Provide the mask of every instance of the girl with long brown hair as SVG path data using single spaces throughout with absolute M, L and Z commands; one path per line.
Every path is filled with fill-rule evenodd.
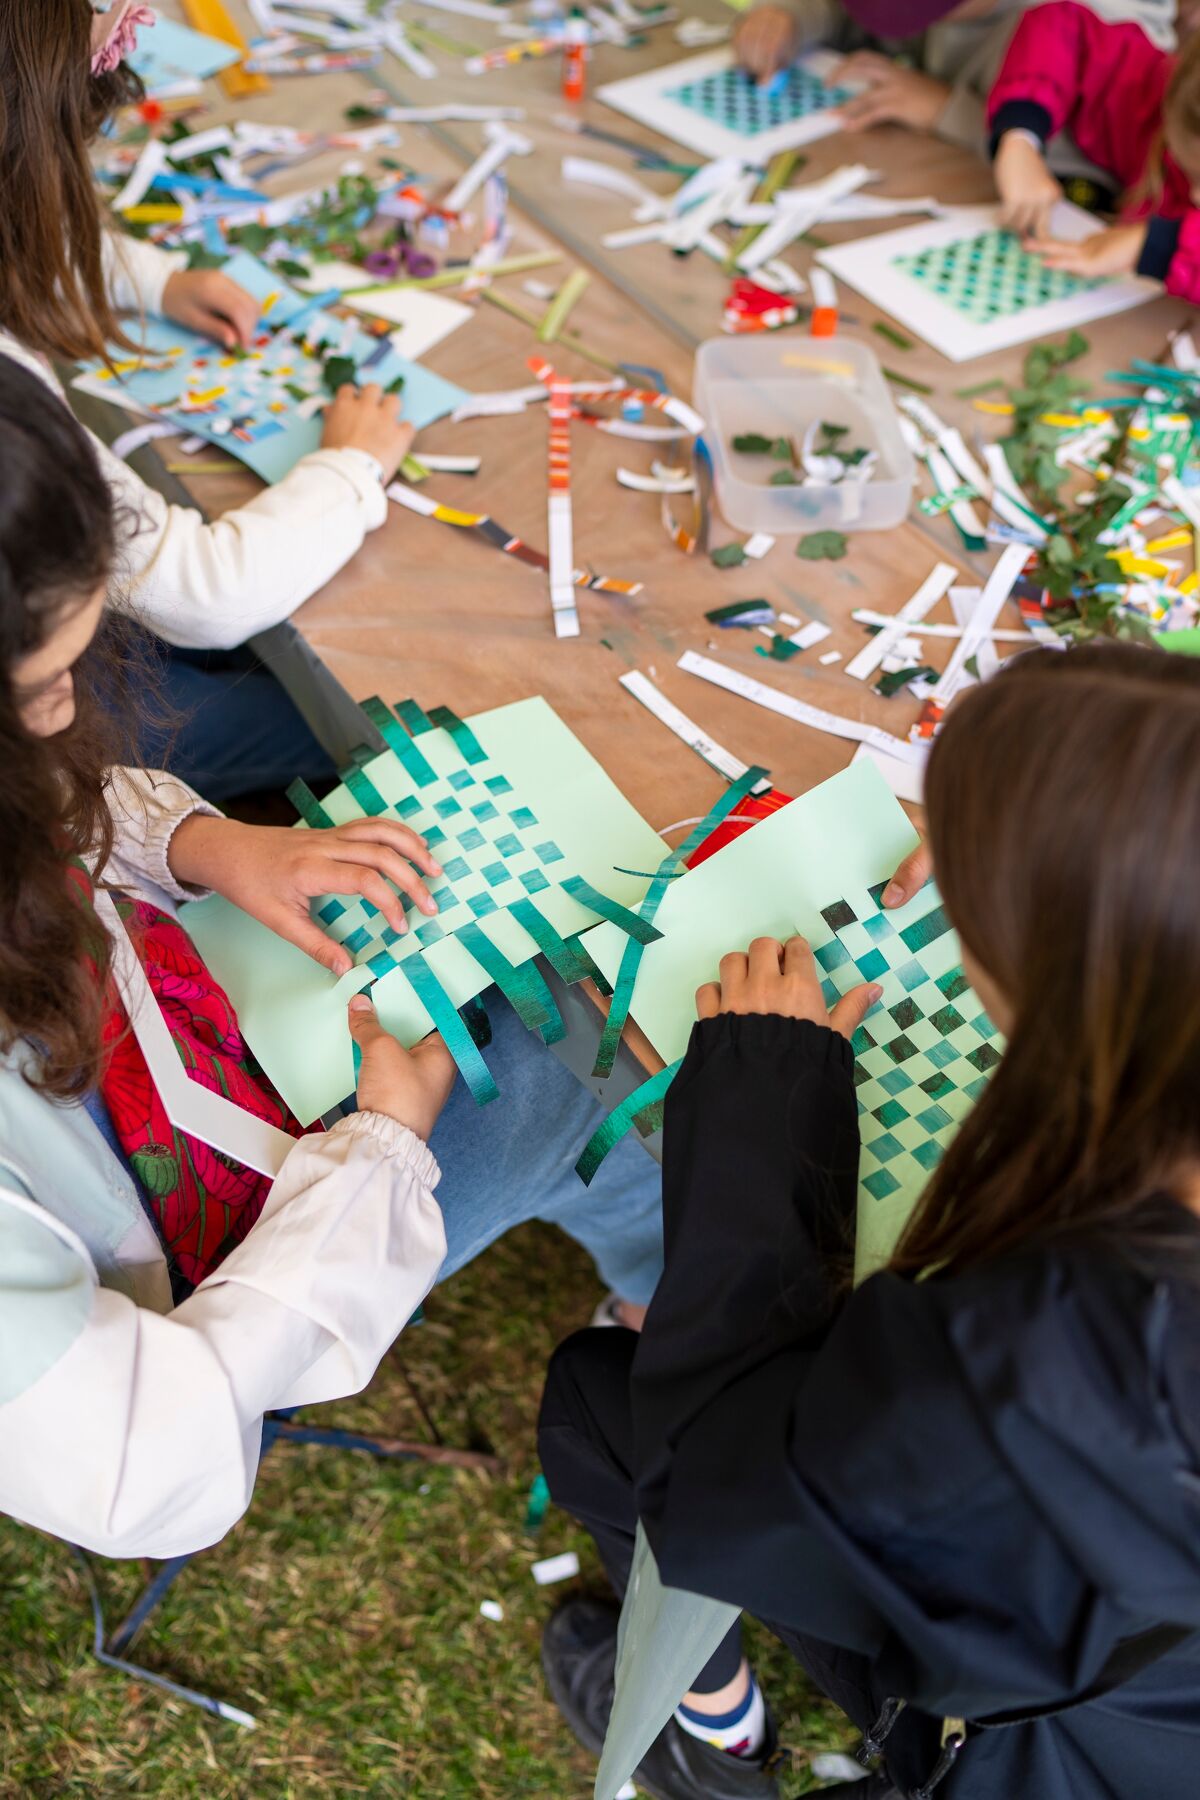
M 399 933 L 408 929 L 401 894 L 427 915 L 438 911 L 423 878 L 441 873 L 423 840 L 394 818 L 362 819 L 318 832 L 250 826 L 224 818 L 179 780 L 122 763 L 142 673 L 108 594 L 122 525 L 87 435 L 40 378 L 0 356 L 0 1027 L 0 1510 L 114 1555 L 173 1555 L 212 1543 L 244 1510 L 253 1487 L 264 1410 L 357 1391 L 427 1291 L 517 1222 L 550 1217 L 586 1245 L 631 1302 L 646 1302 L 662 1265 L 658 1169 L 635 1146 L 598 1198 L 580 1185 L 571 1165 L 603 1109 L 506 1006 L 493 1020 L 493 1057 L 504 1070 L 502 1098 L 479 1109 L 437 1036 L 407 1052 L 384 1031 L 365 995 L 350 1000 L 349 1029 L 362 1054 L 356 1111 L 326 1132 L 301 1132 L 252 1059 L 231 1006 L 175 916 L 175 903 L 217 890 L 340 977 L 352 962 L 309 915 L 317 894 L 364 895 Z M 179 1123 L 167 1091 L 181 1061 L 198 1088 L 234 1102 L 239 1129 L 271 1144 L 268 1163 L 237 1160 L 220 1139 Z M 158 1053 L 145 1022 L 160 1015 Z
M 286 784 L 296 775 L 322 780 L 333 775 L 329 760 L 284 690 L 244 646 L 249 638 L 281 622 L 346 563 L 387 514 L 386 487 L 412 440 L 394 396 L 346 387 L 326 412 L 321 447 L 261 496 L 210 523 L 192 509 L 170 504 L 93 439 L 117 508 L 138 523 L 119 548 L 133 611 L 164 645 L 167 698 L 187 722 L 173 745 L 173 765 L 213 798 Z M 137 342 L 140 318 L 159 312 L 230 347 L 248 343 L 258 316 L 257 302 L 219 271 L 188 271 L 185 257 L 123 235 L 104 214 L 89 159 L 89 148 L 116 108 L 140 97 L 141 85 L 123 61 L 146 9 L 122 0 L 101 11 L 86 0 L 7 0 L 0 8 L 0 349 L 58 386 L 51 364 L 107 355 L 110 344 Z
M 640 1517 L 666 1584 L 743 1606 L 764 1618 L 859 1729 L 879 1766 L 872 1778 L 824 1792 L 924 1800 L 1158 1800 L 1194 1790 L 1200 1731 L 1200 664 L 1154 650 L 1110 645 L 1024 655 L 952 711 L 931 755 L 927 787 L 929 835 L 946 911 L 959 930 L 967 974 L 1008 1042 L 1002 1062 L 932 1178 L 888 1268 L 848 1293 L 843 1276 L 856 1213 L 858 1136 L 851 1036 L 873 996 L 861 987 L 828 1014 L 808 945 L 761 940 L 720 963 L 720 980 L 699 990 L 697 1027 L 667 1103 L 664 1172 L 666 1269 L 642 1335 L 580 1333 L 556 1353 L 543 1406 L 539 1447 L 553 1495 L 592 1529 L 610 1574 L 623 1586 Z M 774 1737 L 733 1631 L 634 1775 L 638 1789 L 664 1800 L 769 1800 Z M 579 1598 L 551 1618 L 542 1648 L 550 1689 L 581 1741 L 597 1749 L 612 1705 L 616 1638 L 612 1604 Z

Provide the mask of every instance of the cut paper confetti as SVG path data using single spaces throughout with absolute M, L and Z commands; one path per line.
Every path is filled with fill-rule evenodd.
M 1160 284 L 1141 277 L 1086 279 L 1055 272 L 1021 248 L 1019 239 L 1001 229 L 999 207 L 959 209 L 948 217 L 819 251 L 818 261 L 953 362 L 964 361 L 1135 307 L 1161 294 Z M 1101 228 L 1095 217 L 1064 201 L 1052 211 L 1050 235 L 1075 241 Z
M 329 895 L 313 902 L 313 917 L 355 957 L 355 968 L 336 982 L 310 958 L 219 897 L 185 907 L 185 925 L 237 1009 L 246 1038 L 269 1078 L 305 1125 L 327 1112 L 353 1091 L 355 1073 L 345 1008 L 352 993 L 369 988 L 385 1027 L 407 1045 L 439 1028 L 478 1101 L 489 1100 L 503 1083 L 503 1069 L 492 1074 L 456 1010 L 494 984 L 527 1025 L 548 1040 L 561 1032 L 561 1020 L 533 959 L 541 952 L 564 981 L 601 977 L 578 934 L 602 919 L 652 942 L 657 931 L 636 914 L 648 887 L 645 871 L 658 869 L 669 847 L 649 828 L 545 701 L 533 698 L 462 721 L 447 709 L 369 701 L 363 709 L 389 745 L 386 751 L 362 750 L 343 772 L 342 784 L 319 803 L 300 782 L 291 791 L 305 830 L 382 814 L 403 821 L 424 835 L 445 871 L 431 886 L 440 911 L 430 918 L 406 903 L 411 930 L 398 936 L 370 904 L 357 897 Z
M 795 63 L 778 83 L 761 85 L 738 66 L 732 50 L 726 47 L 600 87 L 595 98 L 709 158 L 740 153 L 760 163 L 779 152 L 806 144 L 842 128 L 838 108 L 857 90 L 854 86 L 826 87 L 824 79 L 840 59 L 828 51 L 814 51 Z
M 142 330 L 143 348 L 135 355 L 115 349 L 112 370 L 99 361 L 89 364 L 74 385 L 85 391 L 156 414 L 225 448 L 270 484 L 283 478 L 299 459 L 320 447 L 320 411 L 331 396 L 324 363 L 343 359 L 359 378 L 387 387 L 402 383 L 405 415 L 418 430 L 466 401 L 464 390 L 397 354 L 388 339 L 371 336 L 354 321 L 339 318 L 321 308 L 318 297 L 301 297 L 254 256 L 241 252 L 223 267 L 225 274 L 260 300 L 263 315 L 250 352 L 230 352 L 166 319 L 149 319 Z
M 385 320 L 397 328 L 389 336 L 396 353 L 411 360 L 418 359 L 474 315 L 470 306 L 418 287 L 400 286 L 381 292 L 372 274 L 357 265 L 336 262 L 315 264 L 312 275 L 296 284 L 307 293 L 326 293 L 331 289 L 339 290 L 342 304 L 351 310 Z M 368 286 L 374 290 L 360 298 L 354 290 Z

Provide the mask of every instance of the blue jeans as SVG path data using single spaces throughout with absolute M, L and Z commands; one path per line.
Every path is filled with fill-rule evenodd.
M 176 736 L 149 728 L 143 735 L 142 754 L 148 767 L 167 767 L 215 804 L 241 794 L 284 788 L 298 775 L 311 784 L 334 780 L 334 766 L 282 685 L 246 646 L 229 652 L 190 651 L 163 644 L 162 687 L 167 706 L 177 717 Z
M 662 1269 L 661 1170 L 635 1137 L 618 1143 L 587 1189 L 575 1173 L 574 1162 L 605 1111 L 569 1070 L 524 1026 L 496 990 L 485 995 L 494 1035 L 484 1054 L 500 1088 L 499 1098 L 479 1108 L 464 1083 L 459 1081 L 430 1141 L 443 1173 L 436 1195 L 444 1215 L 449 1250 L 438 1279 L 444 1280 L 511 1228 L 532 1218 L 559 1225 L 589 1252 L 604 1282 L 623 1299 L 640 1304 L 649 1302 Z

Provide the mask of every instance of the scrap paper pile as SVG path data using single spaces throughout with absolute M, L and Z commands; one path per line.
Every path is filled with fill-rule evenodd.
M 372 337 L 357 321 L 340 318 L 324 310 L 320 299 L 299 296 L 264 265 L 244 252 L 225 266 L 229 276 L 261 301 L 261 325 L 250 350 L 229 352 L 167 320 L 150 319 L 144 329 L 144 348 L 134 356 L 115 348 L 111 367 L 99 362 L 87 366 L 74 385 L 161 417 L 181 430 L 212 441 L 243 461 L 267 482 L 278 482 L 300 458 L 320 447 L 322 410 L 338 387 L 350 379 L 363 379 L 403 393 L 406 415 L 418 429 L 455 409 L 466 397 L 461 388 L 398 355 L 387 337 Z
M 646 942 L 658 934 L 636 911 L 646 892 L 646 870 L 656 870 L 668 850 L 544 701 L 534 698 L 462 721 L 448 709 L 368 701 L 364 709 L 388 746 L 382 753 L 366 747 L 342 772 L 342 784 L 320 803 L 298 782 L 291 791 L 306 830 L 373 816 L 402 821 L 425 837 L 444 872 L 432 889 L 439 913 L 428 919 L 405 899 L 411 929 L 398 936 L 369 902 L 345 894 L 314 901 L 313 916 L 355 956 L 355 968 L 337 983 L 308 957 L 219 897 L 187 906 L 186 927 L 234 1004 L 253 1054 L 303 1124 L 329 1111 L 354 1090 L 354 1067 L 345 1009 L 351 994 L 368 989 L 386 1027 L 409 1046 L 435 1028 L 442 1032 L 478 1102 L 494 1098 L 498 1085 L 457 1011 L 494 984 L 529 1028 L 550 1042 L 563 1031 L 558 1011 L 533 959 L 541 953 L 564 981 L 601 977 L 578 935 L 602 919 Z
M 812 420 L 799 443 L 791 436 L 773 437 L 760 433 L 742 433 L 732 437 L 731 446 L 733 453 L 771 467 L 766 484 L 772 486 L 813 486 L 826 487 L 843 483 L 862 486 L 869 481 L 880 457 L 877 449 L 843 443 L 849 434 L 850 427 L 821 420 Z
M 588 1179 L 624 1125 L 652 1126 L 691 1033 L 695 988 L 715 976 L 721 954 L 758 936 L 806 936 L 813 947 L 828 1004 L 862 982 L 877 981 L 885 991 L 852 1042 L 861 1137 L 857 1268 L 860 1275 L 885 1259 L 934 1167 L 1000 1059 L 1000 1039 L 962 973 L 960 947 L 932 886 L 902 908 L 885 914 L 880 907 L 881 888 L 915 841 L 912 827 L 874 769 L 859 763 L 780 808 L 657 894 L 653 912 L 656 940 L 640 947 L 606 925 L 586 934 L 584 942 L 618 995 L 633 963 L 624 1006 L 668 1065 L 609 1119 L 581 1157 L 581 1173 Z
M 1090 403 L 1069 368 L 1089 347 L 1077 332 L 1061 343 L 1039 344 L 1026 357 L 1022 381 L 1004 403 L 980 402 L 987 413 L 1011 420 L 1011 436 L 985 447 L 981 459 L 918 397 L 902 399 L 902 427 L 925 464 L 934 492 L 919 504 L 925 514 L 949 513 L 967 549 L 982 549 L 985 542 L 1026 546 L 1028 566 L 1014 577 L 1015 597 L 1028 629 L 1043 642 L 1078 641 L 1103 634 L 1183 649 L 1195 643 L 1200 614 L 1194 536 L 1200 521 L 1200 372 L 1189 335 L 1177 339 L 1173 366 L 1140 362 L 1107 378 L 1120 391 Z

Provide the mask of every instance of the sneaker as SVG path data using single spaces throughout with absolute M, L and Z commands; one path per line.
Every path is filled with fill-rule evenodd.
M 581 1597 L 566 1600 L 549 1619 L 543 1635 L 542 1661 L 550 1693 L 577 1739 L 598 1759 L 601 1754 L 614 1699 L 618 1609 L 613 1602 Z M 759 1759 L 740 1758 L 726 1754 L 682 1731 L 672 1718 L 631 1777 L 637 1790 L 658 1800 L 781 1800 L 772 1769 L 779 1759 L 775 1726 L 768 1712 L 766 1745 Z

